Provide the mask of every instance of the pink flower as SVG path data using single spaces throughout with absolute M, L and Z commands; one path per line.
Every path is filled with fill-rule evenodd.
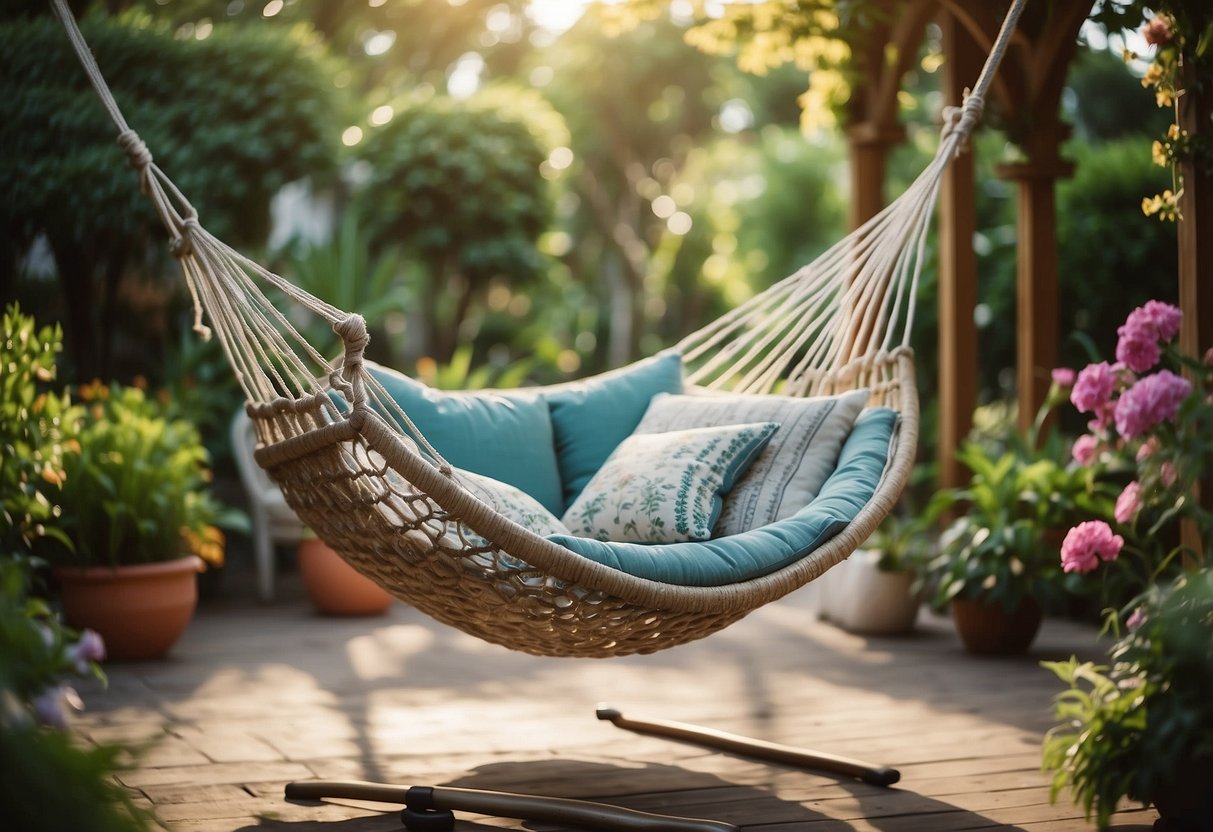
M 1124 489 L 1117 499 L 1114 511 L 1114 517 L 1118 523 L 1127 524 L 1134 518 L 1141 509 L 1140 486 L 1137 481 L 1131 481 Z
M 1124 544 L 1123 538 L 1113 533 L 1109 525 L 1103 521 L 1085 521 L 1069 530 L 1062 544 L 1061 551 L 1061 563 L 1065 572 L 1089 573 L 1097 567 L 1100 560 L 1107 561 L 1116 560 Z
M 1166 488 L 1171 488 L 1175 483 L 1178 477 L 1177 471 L 1174 465 L 1170 462 L 1163 462 L 1160 467 L 1160 477 L 1163 484 Z
M 1127 324 L 1118 329 L 1119 339 L 1116 348 L 1117 359 L 1136 372 L 1146 372 L 1156 366 L 1162 356 L 1156 336 L 1153 331 L 1141 326 L 1132 327 Z
M 1182 322 L 1182 311 L 1176 306 L 1163 302 L 1151 300 L 1137 310 L 1130 314 L 1130 319 L 1135 314 L 1140 314 L 1154 329 L 1159 339 L 1165 342 L 1171 342 L 1179 333 Z
M 1184 399 L 1190 394 L 1192 387 L 1189 381 L 1167 370 L 1163 370 L 1140 380 L 1122 394 L 1115 406 L 1114 415 L 1117 432 L 1127 440 L 1141 435 L 1160 423 L 1174 419 Z
M 1142 29 L 1142 35 L 1148 44 L 1155 46 L 1168 44 L 1172 40 L 1172 35 L 1170 21 L 1165 17 L 1160 15 L 1155 17 L 1146 24 Z
M 106 653 L 105 646 L 102 638 L 95 630 L 85 628 L 81 633 L 80 639 L 67 650 L 68 657 L 74 664 L 76 671 L 82 674 L 87 673 L 90 663 L 104 660 Z
M 1072 448 L 1072 457 L 1079 465 L 1086 466 L 1090 464 L 1094 459 L 1098 451 L 1099 441 L 1093 436 L 1089 434 L 1085 434 L 1076 439 Z
M 1065 367 L 1060 367 L 1052 370 L 1051 376 L 1052 382 L 1060 387 L 1067 388 L 1074 385 L 1076 378 L 1076 374 L 1073 369 Z
M 1159 450 L 1159 441 L 1157 437 L 1151 436 L 1139 447 L 1135 457 L 1136 461 L 1139 463 L 1147 459 Z
M 1126 627 L 1131 631 L 1137 631 L 1146 621 L 1147 617 L 1143 606 L 1137 606 L 1126 622 Z
M 1111 398 L 1117 379 L 1117 372 L 1106 362 L 1089 365 L 1078 373 L 1071 395 L 1071 401 L 1080 412 L 1089 412 L 1098 414 L 1106 408 Z

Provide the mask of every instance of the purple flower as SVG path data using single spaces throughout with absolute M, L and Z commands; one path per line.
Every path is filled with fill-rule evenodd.
M 1089 365 L 1078 373 L 1071 395 L 1071 401 L 1080 412 L 1089 412 L 1098 414 L 1106 408 L 1111 398 L 1117 379 L 1117 371 L 1106 362 Z
M 1062 544 L 1061 551 L 1061 562 L 1065 572 L 1089 573 L 1098 566 L 1100 560 L 1107 561 L 1116 560 L 1124 543 L 1123 538 L 1113 533 L 1109 525 L 1103 521 L 1085 521 L 1069 530 Z
M 35 717 L 42 724 L 63 730 L 68 727 L 67 719 L 68 707 L 78 710 L 82 707 L 81 699 L 73 688 L 64 685 L 46 689 L 32 700 L 32 705 Z
M 1131 481 L 1124 489 L 1117 499 L 1114 511 L 1114 516 L 1117 522 L 1123 524 L 1129 523 L 1141 509 L 1140 486 L 1137 481 Z
M 1076 374 L 1073 369 L 1065 367 L 1060 367 L 1052 370 L 1051 376 L 1052 382 L 1060 387 L 1067 388 L 1074 385 L 1076 378 Z
M 104 660 L 106 653 L 105 646 L 102 638 L 95 630 L 85 628 L 81 633 L 79 640 L 67 650 L 68 658 L 73 662 L 77 672 L 83 674 L 88 672 L 90 663 Z
M 1167 370 L 1163 370 L 1140 380 L 1122 394 L 1115 406 L 1114 415 L 1116 428 L 1119 434 L 1127 440 L 1141 435 L 1162 422 L 1174 420 L 1183 401 L 1191 392 L 1192 387 L 1189 381 Z
M 1095 436 L 1089 434 L 1085 434 L 1076 439 L 1072 448 L 1072 457 L 1079 465 L 1086 466 L 1090 464 L 1094 459 L 1098 451 L 1099 441 Z

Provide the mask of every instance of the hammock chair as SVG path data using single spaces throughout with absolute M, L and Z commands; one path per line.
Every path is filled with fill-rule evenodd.
M 706 636 L 813 580 L 846 557 L 868 538 L 897 501 L 914 462 L 920 420 L 910 339 L 927 232 L 944 170 L 979 121 L 986 93 L 1024 1 L 1014 1 L 980 77 L 960 108 L 948 108 L 936 156 L 905 193 L 814 261 L 676 344 L 687 382 L 695 390 L 810 397 L 867 389 L 869 406 L 893 411 L 896 423 L 877 484 L 841 530 L 818 545 L 806 546 L 760 528 L 746 534 L 750 542 L 768 550 L 774 569 L 714 586 L 682 585 L 632 574 L 574 551 L 503 516 L 471 490 L 388 393 L 362 357 L 368 338 L 364 319 L 313 297 L 222 243 L 203 228 L 192 205 L 155 164 L 147 148 L 125 121 L 63 0 L 53 3 L 98 94 L 118 130 L 118 138 L 167 231 L 194 302 L 196 331 L 216 334 L 243 389 L 258 441 L 256 457 L 302 520 L 358 570 L 425 614 L 490 642 L 538 655 L 600 657 L 652 652 Z M 331 324 L 345 345 L 343 355 L 331 362 L 309 345 L 261 289 L 269 285 Z M 671 545 L 671 554 L 691 557 L 714 541 Z

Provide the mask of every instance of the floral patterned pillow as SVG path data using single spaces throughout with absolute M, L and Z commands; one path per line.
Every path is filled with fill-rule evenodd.
M 457 480 L 473 495 L 492 508 L 499 514 L 538 535 L 568 534 L 569 530 L 536 499 L 514 486 L 483 475 L 461 469 L 455 469 Z
M 619 445 L 583 490 L 561 519 L 573 535 L 617 542 L 662 543 L 708 539 L 721 509 L 722 497 L 767 444 L 779 426 L 773 421 L 646 434 L 634 434 Z

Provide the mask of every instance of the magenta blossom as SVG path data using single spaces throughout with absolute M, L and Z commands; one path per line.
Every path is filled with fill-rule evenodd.
M 1078 373 L 1071 395 L 1071 401 L 1080 412 L 1100 413 L 1106 409 L 1109 403 L 1117 381 L 1117 371 L 1105 361 L 1097 364 L 1090 364 Z
M 1074 461 L 1083 466 L 1089 465 L 1095 458 L 1098 451 L 1099 442 L 1097 438 L 1089 434 L 1085 434 L 1077 438 L 1073 445 L 1071 453 Z
M 1116 358 L 1134 371 L 1140 373 L 1147 372 L 1157 365 L 1161 357 L 1161 352 L 1157 338 L 1153 332 L 1143 327 L 1131 327 L 1127 324 L 1118 329 L 1119 339 L 1116 348 Z
M 1123 538 L 1113 533 L 1109 525 L 1103 521 L 1085 521 L 1070 529 L 1062 543 L 1061 556 L 1063 571 L 1068 572 L 1087 573 L 1093 571 L 1101 561 L 1111 561 L 1117 558 L 1124 544 Z
M 1060 367 L 1052 370 L 1051 375 L 1052 382 L 1060 387 L 1068 388 L 1074 385 L 1076 378 L 1076 374 L 1073 369 L 1066 367 Z
M 1183 401 L 1191 392 L 1191 382 L 1167 370 L 1162 370 L 1157 373 L 1140 380 L 1122 394 L 1115 406 L 1114 415 L 1117 432 L 1125 439 L 1131 439 L 1141 435 L 1157 425 L 1174 419 Z
M 1178 307 L 1161 301 L 1151 300 L 1131 313 L 1126 323 L 1135 323 L 1139 321 L 1154 331 L 1158 339 L 1165 342 L 1171 342 L 1179 333 L 1182 321 L 1182 312 Z
M 1124 489 L 1117 499 L 1114 511 L 1114 516 L 1117 522 L 1123 524 L 1129 523 L 1138 513 L 1141 509 L 1140 486 L 1137 481 L 1131 481 Z

